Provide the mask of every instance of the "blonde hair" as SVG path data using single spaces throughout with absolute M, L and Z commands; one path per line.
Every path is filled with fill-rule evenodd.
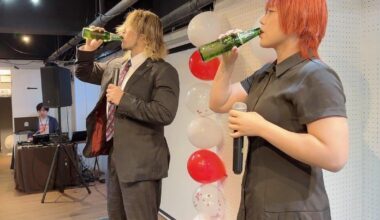
M 138 33 L 144 35 L 146 46 L 144 50 L 146 56 L 154 60 L 162 59 L 167 55 L 167 51 L 163 39 L 163 27 L 159 17 L 155 14 L 149 11 L 145 10 L 138 9 L 134 10 L 127 15 L 126 19 L 123 24 L 117 27 L 116 32 L 121 35 L 124 31 L 127 24 L 134 29 Z M 125 56 L 129 56 L 128 52 Z

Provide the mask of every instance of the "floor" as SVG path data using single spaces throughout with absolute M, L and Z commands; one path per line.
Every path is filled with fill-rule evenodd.
M 88 220 L 92 219 L 97 220 L 103 219 L 107 216 L 106 205 L 106 185 L 101 183 L 97 182 L 90 187 L 92 193 L 89 196 L 85 188 L 78 188 L 66 189 L 63 195 L 57 191 L 48 192 L 44 204 L 41 203 L 42 193 L 30 194 L 21 193 L 14 189 L 13 171 L 9 169 L 11 159 L 10 157 L 0 153 L 0 220 L 7 220 L 37 219 L 42 220 L 63 219 Z M 158 219 L 164 219 L 159 217 Z

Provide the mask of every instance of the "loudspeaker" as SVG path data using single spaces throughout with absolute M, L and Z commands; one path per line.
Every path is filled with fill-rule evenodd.
M 42 87 L 43 103 L 45 106 L 54 108 L 70 106 L 72 105 L 71 84 L 71 74 L 70 70 L 62 67 L 56 66 L 47 66 L 41 68 L 41 83 Z

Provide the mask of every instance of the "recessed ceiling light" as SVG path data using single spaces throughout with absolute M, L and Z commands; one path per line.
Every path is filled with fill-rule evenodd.
M 31 0 L 31 2 L 35 5 L 39 5 L 40 1 L 41 0 Z
M 25 44 L 29 44 L 31 40 L 31 38 L 29 36 L 25 35 L 23 36 L 22 36 L 21 40 L 22 38 L 22 40 Z

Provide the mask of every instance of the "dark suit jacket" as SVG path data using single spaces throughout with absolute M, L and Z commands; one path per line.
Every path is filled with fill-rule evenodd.
M 133 182 L 145 180 L 153 180 L 160 179 L 167 176 L 170 157 L 169 151 L 166 140 L 164 136 L 164 126 L 169 124 L 173 121 L 177 111 L 179 96 L 179 81 L 178 74 L 175 68 L 168 63 L 162 60 L 154 61 L 149 58 L 137 69 L 127 83 L 124 89 L 124 94 L 115 112 L 115 130 L 113 140 L 113 147 L 107 145 L 105 140 L 106 114 L 106 88 L 112 81 L 115 70 L 121 69 L 122 64 L 127 61 L 122 58 L 116 58 L 104 63 L 100 63 L 94 62 L 94 53 L 81 51 L 77 50 L 76 75 L 80 80 L 101 86 L 101 91 L 99 99 L 94 109 L 88 116 L 86 122 L 87 130 L 88 134 L 87 143 L 83 152 L 85 156 L 90 157 L 96 156 L 102 154 L 110 154 L 110 159 L 114 160 L 115 165 L 120 182 Z
M 49 132 L 50 134 L 55 133 L 57 133 L 59 129 L 59 126 L 57 121 L 54 117 L 48 116 L 49 118 Z

